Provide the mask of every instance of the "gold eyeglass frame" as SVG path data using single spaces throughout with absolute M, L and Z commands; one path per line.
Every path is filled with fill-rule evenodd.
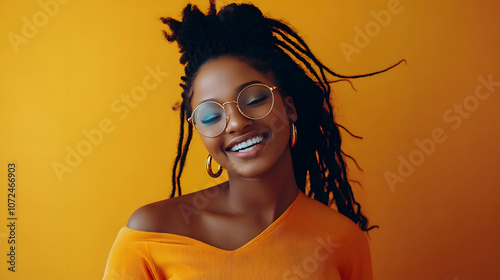
M 279 88 L 275 86 L 271 87 L 265 84 L 261 83 L 254 83 L 249 85 L 248 85 L 241 90 L 240 91 L 237 96 L 237 99 L 232 101 L 228 101 L 221 104 L 218 102 L 212 100 L 203 102 L 196 107 L 191 114 L 187 121 L 194 126 L 197 131 L 202 135 L 209 138 L 213 138 L 219 136 L 227 127 L 229 119 L 229 115 L 224 106 L 231 103 L 235 103 L 236 106 L 241 115 L 249 119 L 253 120 L 257 120 L 267 117 L 274 107 L 274 90 Z M 264 116 L 257 118 L 252 118 L 244 114 L 238 105 L 238 101 L 242 92 L 248 88 L 256 85 L 263 86 L 267 87 L 271 92 L 272 102 L 271 106 L 268 112 Z M 192 119 L 197 109 L 201 106 L 208 103 L 214 103 L 221 107 L 224 111 L 226 118 L 225 124 L 223 129 L 218 133 L 214 136 L 208 136 L 201 133 L 197 128 Z

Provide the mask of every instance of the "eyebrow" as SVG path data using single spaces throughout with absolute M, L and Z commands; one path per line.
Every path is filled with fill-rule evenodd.
M 257 83 L 264 84 L 263 82 L 257 80 L 253 80 L 242 84 L 236 87 L 235 92 L 239 93 L 240 92 L 246 87 L 253 84 L 259 84 Z M 216 98 L 209 98 L 201 101 L 198 105 L 208 101 L 217 101 Z

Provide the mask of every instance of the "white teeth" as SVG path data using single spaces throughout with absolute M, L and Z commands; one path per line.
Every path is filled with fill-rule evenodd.
M 256 146 L 253 146 L 253 145 L 261 143 L 264 139 L 265 138 L 259 135 L 252 138 L 242 142 L 236 145 L 229 149 L 231 151 L 236 152 L 234 151 L 243 152 L 248 151 L 254 148 Z

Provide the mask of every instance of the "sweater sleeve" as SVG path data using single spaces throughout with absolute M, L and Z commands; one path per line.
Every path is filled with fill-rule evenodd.
M 345 247 L 350 251 L 345 252 L 346 257 L 345 259 L 344 266 L 340 269 L 341 273 L 341 280 L 373 280 L 373 276 L 371 258 L 371 254 L 368 241 L 363 231 L 357 227 L 356 228 L 346 243 L 350 245 Z
M 149 255 L 147 247 L 147 243 L 145 240 L 141 240 L 132 235 L 123 228 L 122 228 L 118 234 L 113 244 L 108 257 L 104 273 L 103 280 L 149 280 L 158 279 L 155 277 L 154 264 Z

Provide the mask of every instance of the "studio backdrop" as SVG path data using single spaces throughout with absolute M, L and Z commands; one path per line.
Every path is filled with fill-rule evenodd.
M 419 279 L 454 280 L 500 279 L 499 169 L 500 165 L 499 107 L 500 103 L 500 4 L 495 1 L 458 1 L 402 0 L 352 1 L 330 0 L 315 1 L 255 0 L 254 4 L 270 17 L 284 19 L 296 28 L 322 62 L 341 75 L 356 75 L 385 69 L 404 58 L 407 62 L 379 75 L 333 84 L 333 101 L 338 122 L 363 139 L 343 134 L 344 151 L 356 159 L 362 171 L 351 160 L 347 160 L 355 194 L 370 222 L 381 227 L 370 232 L 370 243 L 375 280 Z M 161 32 L 166 27 L 158 19 L 162 16 L 179 17 L 187 1 L 127 1 L 25 0 L 0 3 L 0 195 L 0 279 L 12 280 L 45 279 L 100 280 L 115 236 L 134 210 L 145 204 L 168 198 L 171 191 L 171 174 L 179 131 L 179 112 L 171 109 L 180 98 L 180 77 L 183 73 L 177 46 L 166 42 Z M 206 174 L 204 166 L 207 153 L 195 134 L 182 179 L 183 192 L 188 194 L 227 180 L 226 174 L 215 181 Z M 208 1 L 194 1 L 204 12 L 208 10 Z M 218 7 L 231 3 L 225 0 L 217 2 Z

